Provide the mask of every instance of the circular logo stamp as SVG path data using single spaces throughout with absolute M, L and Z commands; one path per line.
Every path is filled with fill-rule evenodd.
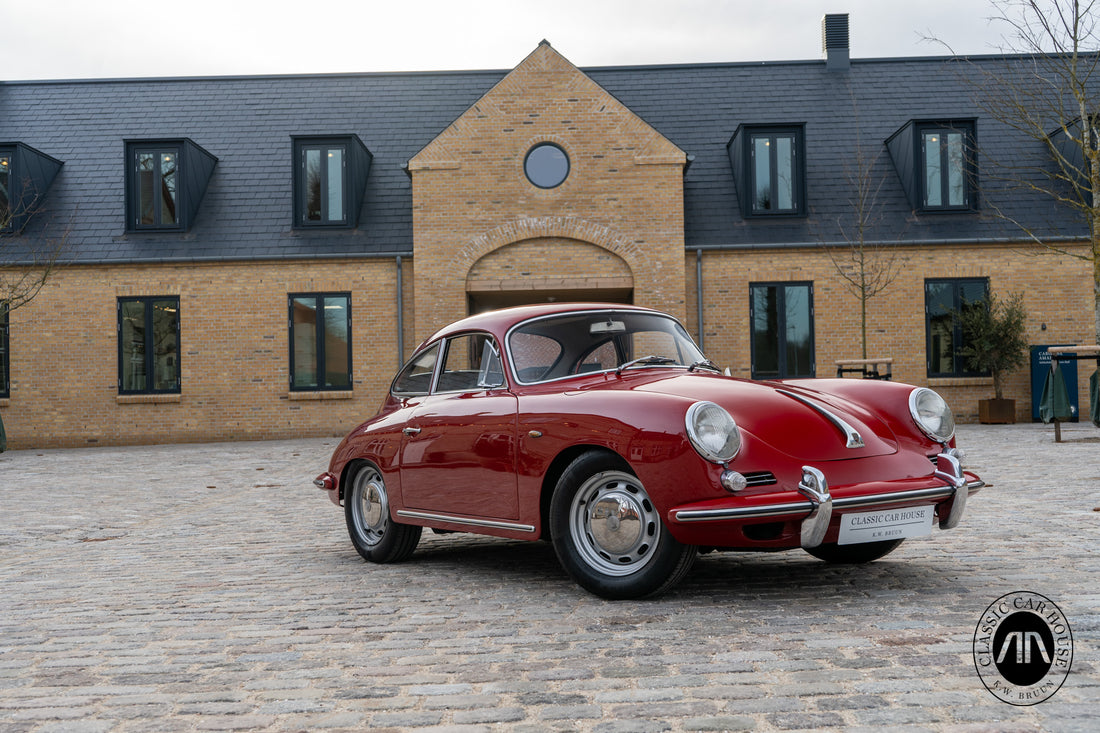
M 1067 618 L 1054 603 L 1042 595 L 1026 591 L 1019 591 L 1003 596 L 992 603 L 982 615 L 975 630 L 973 652 L 976 670 L 983 683 L 992 694 L 1004 702 L 1020 706 L 1034 705 L 1049 699 L 1061 686 L 1069 673 L 1073 655 L 1072 633 Z

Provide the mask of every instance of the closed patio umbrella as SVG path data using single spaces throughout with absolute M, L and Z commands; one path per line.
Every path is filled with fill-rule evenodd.
M 1056 361 L 1052 361 L 1051 368 L 1046 377 L 1040 401 L 1040 417 L 1045 424 L 1055 420 L 1064 421 L 1070 419 L 1072 415 L 1067 388 L 1063 377 Z
M 1089 391 L 1089 402 L 1090 418 L 1094 425 L 1100 428 L 1100 368 L 1090 376 Z

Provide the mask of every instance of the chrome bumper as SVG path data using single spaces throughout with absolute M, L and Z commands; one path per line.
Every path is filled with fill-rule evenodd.
M 866 496 L 835 498 L 831 495 L 823 472 L 811 466 L 804 466 L 798 491 L 807 500 L 780 504 L 711 509 L 687 509 L 675 512 L 674 519 L 680 522 L 698 522 L 783 517 L 804 515 L 801 528 L 801 546 L 805 548 L 816 547 L 821 544 L 829 527 L 834 510 L 847 510 L 929 500 L 939 503 L 954 498 L 948 517 L 940 519 L 940 529 L 951 529 L 957 526 L 965 509 L 967 497 L 986 485 L 982 480 L 968 481 L 964 475 L 958 458 L 950 451 L 938 455 L 934 476 L 944 482 L 945 486 L 900 491 Z

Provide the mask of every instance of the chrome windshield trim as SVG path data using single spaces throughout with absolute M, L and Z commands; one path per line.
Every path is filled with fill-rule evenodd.
M 796 400 L 816 411 L 827 419 L 846 437 L 846 448 L 851 449 L 863 448 L 865 445 L 861 435 L 852 426 L 837 415 L 816 402 L 795 393 L 782 389 L 776 389 L 778 393 Z
M 397 510 L 396 514 L 401 517 L 445 522 L 470 526 L 493 528 L 533 533 L 537 529 L 531 525 L 498 521 L 473 519 L 464 517 L 406 510 Z

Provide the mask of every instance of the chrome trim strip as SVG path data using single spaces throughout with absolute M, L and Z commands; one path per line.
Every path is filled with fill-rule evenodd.
M 680 522 L 713 521 L 767 517 L 778 517 L 809 513 L 816 507 L 812 501 L 799 501 L 790 503 L 716 509 L 683 510 L 675 513 L 674 518 Z M 866 507 L 914 501 L 947 499 L 954 495 L 954 487 L 944 486 L 857 497 L 832 498 L 833 509 L 854 509 Z
M 940 499 L 950 498 L 954 493 L 954 489 L 950 487 L 934 487 L 923 489 L 894 492 L 886 494 L 856 497 L 849 497 L 842 499 L 834 499 L 834 506 L 846 509 L 858 508 L 883 504 L 891 504 L 917 500 Z
M 861 435 L 849 424 L 837 415 L 824 407 L 802 396 L 784 389 L 776 389 L 778 393 L 796 400 L 816 411 L 830 421 L 846 437 L 846 448 L 853 449 L 863 448 L 865 445 Z
M 731 519 L 766 517 L 776 517 L 792 515 L 807 514 L 814 509 L 814 503 L 807 501 L 800 501 L 787 504 L 762 505 L 751 507 L 737 507 L 717 509 L 682 510 L 675 513 L 675 520 L 683 522 L 708 521 L 715 521 Z
M 396 515 L 402 517 L 438 521 L 473 526 L 493 528 L 534 533 L 536 529 L 533 525 L 487 520 L 482 520 L 423 512 L 403 510 L 397 510 Z

